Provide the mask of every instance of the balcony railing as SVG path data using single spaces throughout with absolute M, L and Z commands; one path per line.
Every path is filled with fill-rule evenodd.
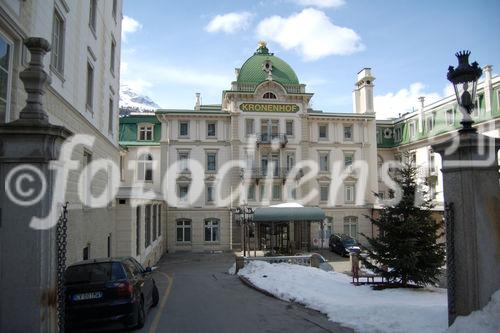
M 240 177 L 243 181 L 243 179 L 253 179 L 257 180 L 268 178 L 268 173 L 270 173 L 269 178 L 286 180 L 291 172 L 292 168 L 275 168 L 271 170 L 264 168 L 250 168 L 248 169 L 240 169 Z M 303 175 L 301 168 L 296 174 L 295 178 L 296 180 L 300 179 Z
M 255 136 L 257 136 L 257 146 L 262 145 L 270 145 L 275 143 L 279 144 L 282 148 L 284 148 L 288 142 L 288 140 L 286 134 L 280 133 L 272 134 L 274 133 L 259 133 Z

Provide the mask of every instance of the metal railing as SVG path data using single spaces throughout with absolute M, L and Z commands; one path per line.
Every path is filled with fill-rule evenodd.
M 290 168 L 275 168 L 271 170 L 264 168 L 253 168 L 249 169 L 240 169 L 240 177 L 243 179 L 256 179 L 267 178 L 269 173 L 272 178 L 279 179 L 286 179 L 289 175 L 292 169 Z M 301 168 L 296 175 L 296 179 L 300 179 L 303 175 Z
M 256 142 L 257 146 L 259 145 L 263 145 L 276 143 L 280 145 L 281 147 L 285 147 L 288 142 L 288 140 L 286 134 L 280 133 L 259 133 L 255 136 L 257 136 L 257 140 Z
M 277 263 L 285 263 L 297 265 L 307 266 L 311 266 L 311 257 L 310 255 L 308 256 L 288 256 L 266 257 L 244 257 L 244 260 L 243 258 L 245 264 L 252 261 L 264 261 L 272 264 Z

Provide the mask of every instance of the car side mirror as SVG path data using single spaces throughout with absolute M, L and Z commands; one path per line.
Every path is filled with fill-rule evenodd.
M 157 267 L 156 266 L 152 267 L 149 267 L 149 266 L 145 268 L 145 273 L 151 273 L 157 270 Z

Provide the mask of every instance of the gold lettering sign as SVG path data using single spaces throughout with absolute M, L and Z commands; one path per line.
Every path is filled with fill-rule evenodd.
M 294 113 L 299 111 L 299 106 L 295 104 L 281 104 L 259 103 L 242 103 L 239 108 L 243 111 L 250 112 L 277 112 L 290 113 Z

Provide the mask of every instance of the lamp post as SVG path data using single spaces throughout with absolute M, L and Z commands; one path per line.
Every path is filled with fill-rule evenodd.
M 471 113 L 475 107 L 475 103 L 477 86 L 477 82 L 482 74 L 482 70 L 477 62 L 473 62 L 471 66 L 469 63 L 469 59 L 470 51 L 460 51 L 455 54 L 458 59 L 458 65 L 455 69 L 453 66 L 449 66 L 448 71 L 447 78 L 453 85 L 457 102 L 460 110 L 463 116 L 461 123 L 463 127 L 461 131 L 477 131 L 471 127 L 474 122 L 471 117 Z
M 475 107 L 476 84 L 482 73 L 477 62 L 469 63 L 469 51 L 457 52 L 458 66 L 448 68 L 447 78 L 453 84 L 458 105 L 463 117 L 461 123 L 464 127 L 458 131 L 458 135 L 432 145 L 432 149 L 442 156 L 442 179 L 445 208 L 447 285 L 448 301 L 448 320 L 450 326 L 458 316 L 467 316 L 473 311 L 483 308 L 490 300 L 491 295 L 500 288 L 500 235 L 498 231 L 500 227 L 500 192 L 498 166 L 498 152 L 500 148 L 500 140 L 480 134 L 472 126 L 473 122 L 471 114 Z
M 233 210 L 233 212 L 236 221 L 239 226 L 243 226 L 243 256 L 246 256 L 246 241 L 248 225 L 254 225 L 253 219 L 254 209 L 245 205 L 244 206 L 238 207 Z

